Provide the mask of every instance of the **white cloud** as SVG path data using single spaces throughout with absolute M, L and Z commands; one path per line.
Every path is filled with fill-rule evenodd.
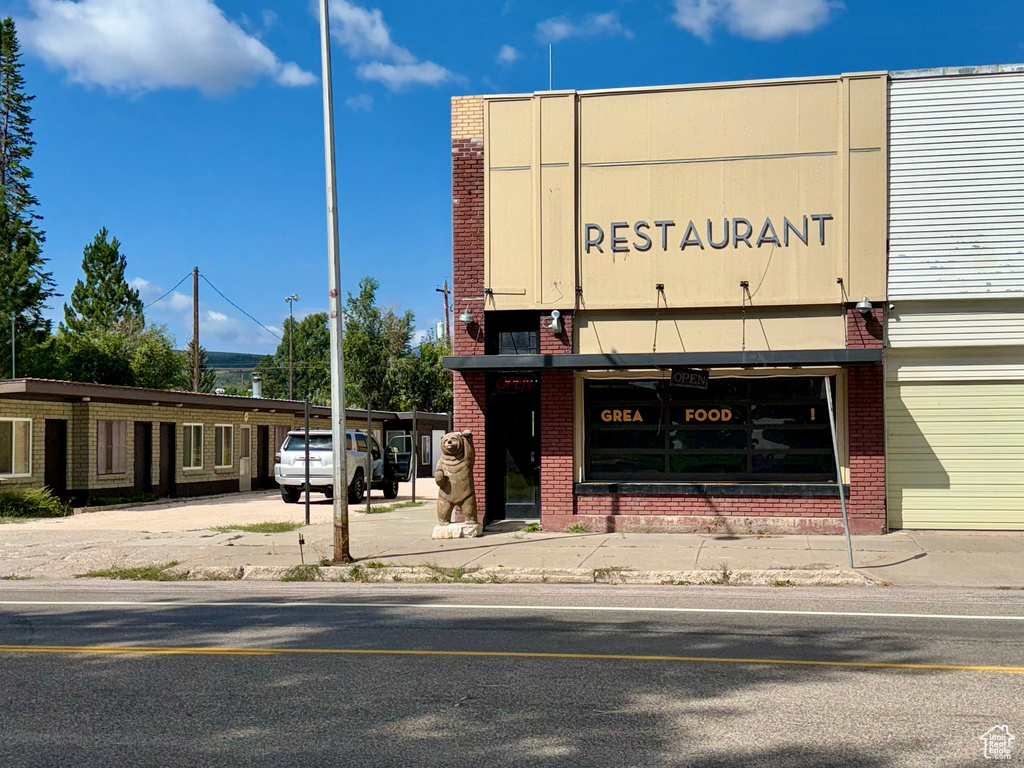
M 228 320 L 228 316 L 222 313 L 217 312 L 212 310 L 208 310 L 207 313 L 209 320 L 216 322 L 222 322 Z
M 433 62 L 428 61 L 411 64 L 391 64 L 375 61 L 360 65 L 357 69 L 357 74 L 361 79 L 380 82 L 393 91 L 399 91 L 411 85 L 419 84 L 436 86 L 455 79 L 454 75 L 447 69 Z
M 371 111 L 374 101 L 372 96 L 368 94 L 360 94 L 346 99 L 344 104 L 354 112 L 365 111 Z
M 806 33 L 829 22 L 833 13 L 845 9 L 844 4 L 838 0 L 674 0 L 676 10 L 672 19 L 678 26 L 709 42 L 715 25 L 723 25 L 733 34 L 753 40 L 774 40 L 794 34 Z
M 499 63 L 505 65 L 510 65 L 517 61 L 520 57 L 519 51 L 512 46 L 507 44 L 502 46 L 497 55 L 496 60 Z
M 631 40 L 634 36 L 633 32 L 622 25 L 617 12 L 611 11 L 606 13 L 596 14 L 589 14 L 579 21 L 573 21 L 567 16 L 560 16 L 547 19 L 538 23 L 536 37 L 541 43 L 554 43 L 572 37 L 613 36 L 621 35 Z
M 334 0 L 331 5 L 332 34 L 341 44 L 350 59 L 365 62 L 358 66 L 356 72 L 361 79 L 380 82 L 390 89 L 397 91 L 412 85 L 429 85 L 436 86 L 459 78 L 443 66 L 430 61 L 421 61 L 407 49 L 394 42 L 381 10 L 377 8 L 365 8 L 343 0 Z
M 97 85 L 116 91 L 145 91 L 163 88 L 195 88 L 206 94 L 225 93 L 266 76 L 285 86 L 306 86 L 319 79 L 292 62 L 282 63 L 268 47 L 227 18 L 212 0 L 28 0 L 33 15 L 20 23 L 27 46 L 47 63 L 66 69 L 71 81 L 87 85 Z

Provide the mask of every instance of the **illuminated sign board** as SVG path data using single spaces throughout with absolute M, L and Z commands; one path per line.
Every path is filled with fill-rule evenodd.
M 537 375 L 530 373 L 506 373 L 504 374 L 499 374 L 495 383 L 495 391 L 503 393 L 514 393 L 531 392 L 536 388 L 539 382 Z

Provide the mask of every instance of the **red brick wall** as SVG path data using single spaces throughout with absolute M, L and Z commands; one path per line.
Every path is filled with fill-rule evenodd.
M 475 454 L 473 476 L 478 512 L 478 519 L 484 520 L 486 511 L 485 472 L 487 449 L 485 437 L 486 389 L 485 373 L 479 372 L 465 373 L 455 372 L 454 377 L 454 427 L 456 431 L 471 430 Z M 462 517 L 458 515 L 455 519 L 461 521 Z
M 884 309 L 876 306 L 869 315 L 864 315 L 851 306 L 846 311 L 846 329 L 847 349 L 883 348 L 883 331 Z
M 453 253 L 453 305 L 456 318 L 468 307 L 478 321 L 467 326 L 456 319 L 453 330 L 454 355 L 483 354 L 484 328 L 484 248 L 484 162 L 482 141 L 477 139 L 453 139 L 452 144 Z
M 550 312 L 542 313 L 540 317 L 540 353 L 545 354 L 563 354 L 572 352 L 573 316 L 570 310 L 561 311 L 561 318 L 563 329 L 560 333 L 554 334 L 549 330 L 551 319 Z
M 848 369 L 848 390 L 847 415 L 851 495 L 849 505 L 851 531 L 855 533 L 884 533 L 886 528 L 884 429 L 884 380 L 882 363 L 871 365 L 854 365 Z

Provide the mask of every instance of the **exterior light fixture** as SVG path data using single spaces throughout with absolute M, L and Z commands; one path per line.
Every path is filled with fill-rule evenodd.
M 860 302 L 858 302 L 855 307 L 857 311 L 864 315 L 870 314 L 873 308 L 871 303 L 865 295 Z
M 467 306 L 463 313 L 459 316 L 459 320 L 467 326 L 475 322 L 475 318 L 472 313 L 468 306 Z
M 549 326 L 550 331 L 554 334 L 559 334 L 562 330 L 561 312 L 556 309 L 551 312 L 551 322 Z

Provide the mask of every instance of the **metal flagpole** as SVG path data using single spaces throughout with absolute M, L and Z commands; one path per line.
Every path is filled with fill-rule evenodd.
M 826 397 L 829 414 L 829 419 L 837 476 L 837 480 L 843 520 L 849 567 L 854 568 L 853 555 L 843 483 L 838 449 L 836 420 L 829 378 L 826 375 L 823 379 L 823 387 Z
M 305 524 L 310 526 L 310 471 L 309 467 L 310 463 L 310 448 L 309 443 L 310 437 L 309 433 L 310 405 L 308 390 L 304 402 L 305 455 L 304 485 L 305 495 Z
M 328 0 L 319 0 L 324 127 L 329 271 L 329 314 L 333 461 L 333 491 L 334 563 L 350 563 L 349 541 L 346 423 L 344 398 L 343 357 L 343 321 L 341 301 L 341 282 L 336 184 L 336 178 Z
M 372 413 L 368 403 L 367 412 L 366 456 L 366 510 L 367 514 L 371 513 L 372 466 Z

